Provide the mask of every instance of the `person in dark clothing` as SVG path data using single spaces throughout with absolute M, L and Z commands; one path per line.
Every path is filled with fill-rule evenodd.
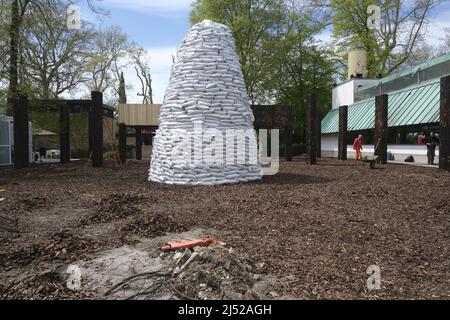
M 44 158 L 46 157 L 47 149 L 43 147 L 39 148 L 39 154 L 40 158 Z
M 426 136 L 425 141 L 426 147 L 427 145 L 427 150 L 428 164 L 430 165 L 434 165 L 435 154 L 436 152 L 436 147 L 439 143 L 439 139 L 438 138 L 434 133 L 430 133 L 430 134 Z

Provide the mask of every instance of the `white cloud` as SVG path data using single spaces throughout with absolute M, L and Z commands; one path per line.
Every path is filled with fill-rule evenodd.
M 429 44 L 437 47 L 449 31 L 445 29 L 450 27 L 450 20 L 447 18 L 450 17 L 450 9 L 442 11 L 433 19 L 427 27 L 426 34 L 426 39 Z
M 174 11 L 184 11 L 190 8 L 190 6 L 193 0 L 105 0 L 104 3 L 111 6 L 130 9 L 133 10 L 149 10 L 161 12 Z

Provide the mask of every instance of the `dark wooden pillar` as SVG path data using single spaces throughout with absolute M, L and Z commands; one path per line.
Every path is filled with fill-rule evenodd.
M 140 127 L 136 127 L 136 159 L 138 160 L 142 160 L 142 128 Z
M 285 157 L 286 161 L 292 161 L 293 157 L 292 143 L 293 139 L 292 134 L 292 127 L 286 127 L 285 130 Z
M 439 168 L 450 172 L 450 76 L 445 77 L 441 78 L 440 85 L 440 132 L 439 161 Z
M 89 131 L 90 138 L 92 159 L 92 163 L 94 168 L 103 167 L 103 96 L 101 92 L 95 92 L 95 91 L 91 93 L 91 105 L 89 119 L 90 130 Z
M 25 168 L 29 166 L 29 120 L 28 113 L 29 109 L 28 96 L 20 96 L 19 99 L 15 99 L 11 100 L 13 104 L 14 136 L 14 163 L 15 169 Z
M 347 152 L 348 120 L 348 106 L 344 105 L 339 107 L 339 123 L 338 144 L 338 159 L 341 160 L 347 160 Z
M 321 158 L 321 117 L 317 116 L 316 130 L 317 136 L 317 143 L 316 141 L 317 147 L 317 158 Z
M 375 105 L 376 108 L 375 113 L 375 126 L 374 141 L 375 153 L 379 158 L 381 164 L 387 164 L 387 153 L 388 131 L 388 94 L 376 96 Z
M 315 94 L 312 94 L 309 99 L 308 118 L 308 140 L 309 160 L 309 164 L 313 165 L 317 164 L 317 130 L 316 126 L 317 122 L 316 117 L 317 119 L 317 99 Z
M 61 163 L 66 163 L 70 162 L 70 105 L 65 104 L 60 107 L 60 159 Z
M 127 153 L 126 147 L 127 139 L 127 131 L 126 126 L 124 123 L 120 123 L 119 126 L 119 155 L 121 163 L 126 163 Z

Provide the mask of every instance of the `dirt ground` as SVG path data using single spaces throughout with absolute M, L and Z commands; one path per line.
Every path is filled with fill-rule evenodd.
M 289 163 L 282 161 L 279 175 L 266 177 L 261 182 L 213 187 L 188 187 L 170 186 L 147 182 L 148 162 L 131 162 L 125 167 L 115 170 L 110 164 L 103 169 L 86 168 L 81 162 L 67 165 L 51 165 L 17 171 L 10 169 L 0 170 L 0 186 L 7 190 L 2 195 L 6 200 L 0 204 L 0 215 L 18 219 L 19 234 L 0 230 L 0 299 L 93 299 L 104 297 L 92 288 L 74 292 L 66 288 L 65 269 L 72 263 L 96 259 L 106 252 L 142 245 L 142 239 L 162 239 L 167 233 L 174 234 L 200 229 L 224 242 L 246 265 L 245 270 L 271 280 L 270 285 L 259 298 L 340 299 L 424 299 L 450 298 L 450 174 L 435 169 L 410 166 L 388 165 L 373 171 L 353 161 L 343 162 L 322 158 L 317 166 L 308 166 L 303 158 Z M 367 290 L 367 268 L 375 264 L 381 269 L 381 290 Z

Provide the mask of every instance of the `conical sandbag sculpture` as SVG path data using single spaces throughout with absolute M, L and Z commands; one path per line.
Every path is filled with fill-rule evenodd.
M 153 142 L 153 151 L 150 169 L 149 180 L 162 183 L 188 185 L 212 185 L 243 182 L 262 179 L 262 170 L 258 162 L 256 136 L 253 126 L 254 117 L 250 107 L 240 64 L 236 52 L 233 38 L 229 28 L 224 25 L 205 20 L 191 28 L 178 51 L 177 60 L 173 66 L 170 80 L 161 109 L 160 124 Z

